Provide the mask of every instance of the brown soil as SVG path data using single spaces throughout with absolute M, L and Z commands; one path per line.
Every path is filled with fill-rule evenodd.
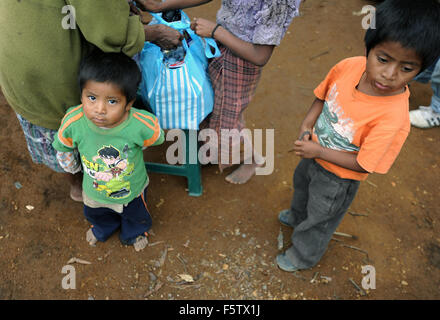
M 292 194 L 292 172 L 300 159 L 289 152 L 301 122 L 313 99 L 313 89 L 335 63 L 346 57 L 364 54 L 362 17 L 352 14 L 367 3 L 361 0 L 341 1 L 308 0 L 302 7 L 302 16 L 294 20 L 285 38 L 265 69 L 255 97 L 247 112 L 248 128 L 275 128 L 275 169 L 272 175 L 255 177 L 246 185 L 231 185 L 224 181 L 225 174 L 219 174 L 215 166 L 203 167 L 203 196 L 195 198 L 187 195 L 185 178 L 151 173 L 148 201 L 154 224 L 150 243 L 156 244 L 137 254 L 132 247 L 122 247 L 116 234 L 106 242 L 91 248 L 84 239 L 88 224 L 82 213 L 82 204 L 70 201 L 68 186 L 62 176 L 41 165 L 33 164 L 27 151 L 23 135 L 13 111 L 0 95 L 0 170 L 1 176 L 0 201 L 0 299 L 318 299 L 440 299 L 440 252 L 439 193 L 439 128 L 427 130 L 413 129 L 399 157 L 387 175 L 372 174 L 362 185 L 349 211 L 367 216 L 346 215 L 337 231 L 355 235 L 357 240 L 336 236 L 318 266 L 296 274 L 286 273 L 276 267 L 274 259 L 277 254 L 277 238 L 280 228 L 276 214 L 289 205 Z M 76 263 L 76 289 L 62 289 L 63 268 L 72 257 L 88 260 L 91 264 Z M 376 269 L 376 287 L 362 296 L 349 279 L 361 286 L 362 276 L 361 267 L 368 264 Z M 411 109 L 430 102 L 430 86 L 414 83 L 411 87 Z M 201 16 L 214 19 L 219 3 L 215 2 L 203 7 L 187 10 L 190 16 Z M 166 149 L 163 145 L 147 156 L 149 160 L 156 160 Z M 179 274 L 189 274 L 196 280 L 190 284 L 183 284 Z M 282 226 L 285 248 L 289 245 L 290 229 Z M 162 266 L 159 261 L 167 247 L 167 253 Z M 23 187 L 18 189 L 13 185 L 19 181 Z M 36 207 L 31 211 L 26 209 L 27 204 Z M 331 277 L 329 282 L 320 276 Z

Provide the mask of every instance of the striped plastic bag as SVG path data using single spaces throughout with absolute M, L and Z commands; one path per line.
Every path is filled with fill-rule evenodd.
M 190 18 L 181 10 L 181 20 L 169 23 L 162 19 L 161 14 L 152 14 L 156 21 L 169 26 L 181 32 L 184 36 L 182 43 L 185 54 L 183 63 L 167 64 L 164 60 L 164 54 L 158 46 L 147 41 L 140 55 L 139 62 L 142 73 L 142 80 L 139 91 L 144 103 L 148 103 L 163 129 L 198 129 L 200 123 L 212 112 L 214 101 L 214 94 L 207 70 L 209 58 L 220 56 L 220 51 L 212 38 L 201 38 L 190 29 Z

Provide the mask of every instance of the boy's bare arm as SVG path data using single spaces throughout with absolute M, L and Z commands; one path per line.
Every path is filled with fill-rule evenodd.
M 311 133 L 316 122 L 323 109 L 324 101 L 320 99 L 316 98 L 313 103 L 301 125 L 298 140 L 295 141 L 293 150 L 295 151 L 295 154 L 304 158 L 318 158 L 335 164 L 348 169 L 359 172 L 367 172 L 358 163 L 356 159 L 357 155 L 355 154 L 323 147 L 319 143 L 312 141 Z
M 309 110 L 300 127 L 299 136 L 299 140 L 311 140 L 311 134 L 313 130 L 313 128 L 318 118 L 322 111 L 324 103 L 324 101 L 317 98 L 316 98 L 312 104 Z
M 356 159 L 358 154 L 335 150 L 321 146 L 320 144 L 311 140 L 305 141 L 296 140 L 294 148 L 295 154 L 304 158 L 318 158 L 324 160 L 342 167 L 348 169 L 359 172 L 368 173 L 358 163 Z

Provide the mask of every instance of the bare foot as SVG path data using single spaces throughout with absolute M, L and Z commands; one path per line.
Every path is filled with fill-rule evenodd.
M 148 242 L 148 238 L 144 235 L 141 235 L 137 237 L 135 243 L 133 245 L 136 252 L 137 250 L 137 252 L 143 249 L 147 246 Z
M 94 235 L 91 227 L 87 232 L 86 235 L 86 240 L 89 244 L 90 245 L 92 246 L 96 246 L 96 244 L 98 240 Z
M 82 188 L 81 185 L 77 186 L 79 185 L 72 184 L 70 188 L 70 196 L 72 200 L 79 202 L 83 202 L 82 192 Z
M 225 180 L 231 183 L 236 184 L 243 184 L 250 180 L 255 174 L 256 172 L 256 168 L 261 166 L 255 163 L 251 163 L 253 164 L 243 164 L 241 165 L 235 170 L 225 178 Z

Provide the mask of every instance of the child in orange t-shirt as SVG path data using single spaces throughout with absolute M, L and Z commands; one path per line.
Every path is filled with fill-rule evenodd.
M 281 223 L 293 227 L 292 246 L 275 259 L 280 269 L 291 272 L 312 267 L 317 264 L 325 252 L 331 238 L 356 194 L 361 181 L 366 179 L 369 173 L 375 172 L 385 174 L 394 162 L 410 131 L 409 110 L 409 90 L 406 84 L 424 69 L 433 63 L 440 53 L 440 4 L 434 0 L 422 0 L 423 4 L 409 0 L 387 0 L 378 7 L 376 13 L 376 29 L 369 29 L 365 36 L 368 57 L 356 57 L 345 59 L 332 68 L 325 79 L 314 91 L 316 97 L 300 128 L 299 138 L 295 143 L 294 152 L 302 158 L 294 173 L 294 193 L 290 209 L 281 211 L 278 216 Z

